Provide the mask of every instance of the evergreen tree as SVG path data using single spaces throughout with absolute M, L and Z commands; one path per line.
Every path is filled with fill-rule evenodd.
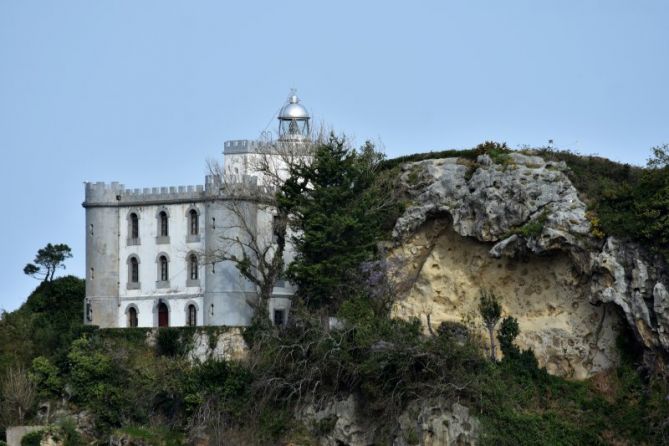
M 495 327 L 500 320 L 502 308 L 494 292 L 485 290 L 481 290 L 479 306 L 479 311 L 489 335 L 491 360 L 496 361 L 496 348 L 494 338 L 494 333 Z
M 24 273 L 37 278 L 41 278 L 45 282 L 53 280 L 56 270 L 60 268 L 65 268 L 64 261 L 72 257 L 71 248 L 65 244 L 54 244 L 49 243 L 43 248 L 39 249 L 33 263 L 27 264 L 24 268 Z
M 288 271 L 289 278 L 299 286 L 299 295 L 309 307 L 333 307 L 345 297 L 356 291 L 355 280 L 360 264 L 373 256 L 383 223 L 390 209 L 387 198 L 374 186 L 376 169 L 384 157 L 368 142 L 359 150 L 349 148 L 344 139 L 331 135 L 328 140 L 317 147 L 312 161 L 294 167 L 281 192 L 280 204 L 292 214 L 291 226 L 294 232 L 293 241 L 297 254 Z

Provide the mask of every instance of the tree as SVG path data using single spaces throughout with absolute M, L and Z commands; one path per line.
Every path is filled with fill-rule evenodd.
M 669 144 L 662 144 L 664 145 L 652 147 L 653 156 L 647 160 L 647 167 L 653 169 L 661 169 L 669 166 Z
M 327 306 L 334 307 L 345 298 L 355 295 L 361 289 L 352 277 L 359 273 L 361 264 L 373 257 L 387 216 L 393 209 L 394 202 L 388 199 L 388 193 L 377 186 L 376 175 L 383 157 L 369 141 L 359 150 L 350 148 L 344 138 L 339 138 L 331 134 L 328 140 L 316 145 L 312 164 L 296 164 L 291 170 L 291 174 L 284 184 L 279 199 L 280 206 L 290 218 L 296 255 L 288 270 L 289 277 L 298 287 L 298 294 L 311 308 Z
M 494 330 L 501 316 L 501 307 L 494 292 L 486 290 L 481 290 L 479 307 L 479 311 L 483 319 L 484 323 L 489 335 L 490 344 L 491 358 L 494 362 L 496 359 L 496 351 L 494 337 Z
M 36 278 L 41 278 L 45 282 L 49 282 L 53 280 L 56 269 L 65 268 L 64 261 L 72 257 L 71 248 L 65 244 L 59 244 L 53 245 L 49 243 L 43 248 L 39 249 L 33 263 L 27 264 L 24 268 L 24 273 Z
M 9 369 L 2 383 L 2 392 L 4 401 L 2 405 L 2 417 L 5 425 L 19 424 L 23 424 L 25 417 L 32 407 L 35 399 L 35 385 L 30 379 L 25 369 L 19 367 Z
M 510 358 L 518 355 L 520 352 L 517 346 L 515 346 L 514 341 L 520 332 L 519 325 L 516 318 L 510 316 L 504 318 L 501 322 L 497 337 L 500 345 L 500 348 L 505 358 Z
M 209 162 L 209 170 L 221 201 L 229 212 L 229 218 L 225 221 L 216 223 L 220 233 L 219 240 L 219 247 L 205 252 L 203 256 L 207 263 L 233 262 L 241 275 L 257 287 L 259 300 L 255 302 L 248 302 L 256 309 L 255 316 L 264 315 L 267 301 L 271 296 L 276 282 L 284 273 L 288 223 L 290 209 L 280 205 L 278 196 L 287 177 L 297 166 L 310 163 L 313 146 L 312 142 L 261 141 L 249 159 L 248 171 L 251 175 L 240 175 L 235 173 L 230 166 L 224 166 L 215 162 Z

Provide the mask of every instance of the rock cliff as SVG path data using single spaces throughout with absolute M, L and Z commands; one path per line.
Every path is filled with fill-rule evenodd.
M 520 346 L 533 348 L 538 359 L 551 373 L 576 379 L 583 379 L 614 366 L 618 360 L 615 339 L 623 324 L 627 324 L 645 350 L 648 365 L 662 367 L 669 348 L 669 296 L 665 262 L 642 247 L 610 237 L 599 238 L 593 229 L 587 208 L 566 174 L 567 166 L 562 162 L 546 162 L 540 157 L 511 153 L 494 162 L 488 155 L 482 155 L 475 161 L 453 158 L 428 160 L 402 165 L 400 184 L 410 202 L 393 230 L 394 245 L 388 250 L 392 277 L 399 295 L 392 312 L 398 317 L 419 317 L 426 321 L 428 315 L 435 326 L 443 321 L 475 321 L 480 288 L 489 288 L 501 296 L 504 312 L 517 318 L 521 327 Z

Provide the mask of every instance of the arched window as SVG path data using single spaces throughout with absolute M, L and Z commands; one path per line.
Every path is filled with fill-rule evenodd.
M 135 328 L 133 327 L 138 327 L 138 318 L 137 311 L 135 307 L 130 307 L 127 312 L 127 326 L 130 327 Z
M 138 239 L 139 237 L 139 228 L 138 215 L 134 212 L 130 214 L 130 238 L 134 239 Z
M 197 212 L 194 208 L 189 211 L 189 234 L 194 236 L 199 234 L 199 217 Z
M 198 280 L 198 273 L 199 275 L 198 266 L 198 259 L 196 255 L 192 253 L 189 257 L 188 261 L 189 271 L 189 276 L 190 280 Z
M 166 212 L 162 210 L 159 214 L 159 235 L 162 237 L 166 237 L 169 235 L 168 222 L 168 216 Z
M 197 324 L 197 309 L 195 305 L 194 304 L 190 304 L 189 306 L 188 304 L 187 321 L 187 325 L 190 326 L 196 326 Z
M 168 281 L 169 279 L 168 264 L 168 260 L 166 256 L 162 255 L 161 257 L 160 255 L 159 261 L 160 281 Z
M 130 282 L 133 283 L 138 283 L 139 281 L 139 263 L 136 257 L 131 257 L 130 260 Z

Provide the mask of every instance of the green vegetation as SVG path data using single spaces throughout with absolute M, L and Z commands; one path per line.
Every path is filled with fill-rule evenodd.
M 311 308 L 325 307 L 336 308 L 343 298 L 356 292 L 355 281 L 351 279 L 362 263 L 372 258 L 389 215 L 395 215 L 398 206 L 381 192 L 385 192 L 383 185 L 375 181 L 376 173 L 383 158 L 369 142 L 359 150 L 349 148 L 345 140 L 331 135 L 328 141 L 317 148 L 312 163 L 294 166 L 280 194 L 280 204 L 293 215 L 290 225 L 296 235 L 292 239 L 298 255 L 288 269 L 288 277 L 297 285 L 303 302 Z
M 506 143 L 499 143 L 491 141 L 486 141 L 472 149 L 462 150 L 454 150 L 434 151 L 410 155 L 403 156 L 391 159 L 385 159 L 380 162 L 379 167 L 382 170 L 393 169 L 405 163 L 421 161 L 431 159 L 454 158 L 458 158 L 475 162 L 478 156 L 485 154 L 489 155 L 495 164 L 508 164 L 510 161 L 509 153 L 512 151 L 507 147 Z
M 542 232 L 546 222 L 548 218 L 548 214 L 544 211 L 534 219 L 529 221 L 521 227 L 512 230 L 506 235 L 509 236 L 515 234 L 519 235 L 526 238 L 536 238 L 540 236 Z
M 178 446 L 184 444 L 184 439 L 181 433 L 172 431 L 167 428 L 156 427 L 150 428 L 139 426 L 127 426 L 115 431 L 114 436 L 118 438 L 125 438 L 130 444 L 134 444 L 138 443 L 147 446 Z
M 49 243 L 43 248 L 39 249 L 33 263 L 27 264 L 24 268 L 24 273 L 34 277 L 40 277 L 45 281 L 52 281 L 57 270 L 61 268 L 65 268 L 64 263 L 65 260 L 72 257 L 71 248 L 65 244 L 59 244 L 53 245 Z
M 393 436 L 393 421 L 413 401 L 437 396 L 466 405 L 482 421 L 484 445 L 668 444 L 669 384 L 659 376 L 638 373 L 642 359 L 629 333 L 621 337 L 622 365 L 613 371 L 586 382 L 572 382 L 548 375 L 538 364 L 532 350 L 521 350 L 514 342 L 521 330 L 513 314 L 503 318 L 499 300 L 493 290 L 482 291 L 477 327 L 445 322 L 427 336 L 419 320 L 391 320 L 388 304 L 395 298 L 392 287 L 378 280 L 385 266 L 377 257 L 376 246 L 402 208 L 392 189 L 399 169 L 397 160 L 385 160 L 369 145 L 355 151 L 334 137 L 320 147 L 313 165 L 296 170 L 278 200 L 295 215 L 291 227 L 303 232 L 297 239 L 298 261 L 288 270 L 303 291 L 294 299 L 289 325 L 279 330 L 259 320 L 243 333 L 250 346 L 249 358 L 241 363 L 216 360 L 198 362 L 187 358 L 195 329 L 159 329 L 153 337 L 147 329 L 100 330 L 82 326 L 84 282 L 71 276 L 42 283 L 18 311 L 3 314 L 0 324 L 0 381 L 6 383 L 11 374 L 36 395 L 25 412 L 28 419 L 34 416 L 36 401 L 68 402 L 70 409 L 94 414 L 94 438 L 102 445 L 112 436 L 153 445 L 182 445 L 204 433 L 212 444 L 317 444 L 315 436 L 331 433 L 338 419 L 331 416 L 306 426 L 294 418 L 297 409 L 307 403 L 356 396 L 361 417 L 381 423 L 375 442 L 386 445 Z M 593 176 L 599 186 L 591 186 L 593 218 L 599 218 L 603 229 L 609 232 L 613 220 L 600 212 L 621 196 L 608 194 L 614 183 Z M 505 165 L 512 159 L 505 145 L 486 143 L 466 152 L 439 152 L 445 156 L 459 156 L 475 168 L 476 156 L 486 152 L 496 164 Z M 630 169 L 626 174 L 630 185 L 641 187 L 644 175 L 660 178 L 666 168 L 660 151 L 650 171 Z M 53 430 L 71 446 L 92 440 L 77 432 L 71 420 Z M 540 216 L 532 224 L 519 230 L 523 236 L 537 236 L 544 224 Z M 604 176 L 606 168 L 598 162 L 573 161 L 572 172 L 588 165 Z M 486 356 L 479 327 L 488 329 L 492 359 Z M 341 326 L 334 330 L 324 326 L 322 317 L 335 315 Z M 418 431 L 408 431 L 405 439 L 410 445 L 419 443 Z M 215 345 L 219 330 L 206 328 L 211 343 Z M 495 335 L 504 358 L 496 360 Z M 7 406 L 9 392 L 3 391 L 1 404 Z M 435 156 L 415 155 L 412 160 Z M 3 416 L 2 427 L 11 422 Z
M 565 161 L 569 169 L 569 177 L 591 210 L 590 219 L 594 222 L 592 234 L 601 238 L 606 234 L 613 235 L 623 239 L 637 241 L 667 257 L 669 251 L 669 185 L 668 145 L 652 148 L 653 155 L 648 161 L 647 169 L 618 163 L 596 156 L 583 156 L 567 151 L 557 151 L 550 149 L 540 149 L 533 151 L 548 160 Z
M 490 347 L 490 354 L 492 361 L 496 360 L 496 351 L 494 337 L 495 328 L 501 316 L 501 306 L 494 292 L 486 290 L 481 290 L 479 306 L 479 311 L 489 335 Z
M 21 446 L 40 446 L 41 442 L 44 432 L 42 431 L 33 431 L 23 436 L 21 440 Z

